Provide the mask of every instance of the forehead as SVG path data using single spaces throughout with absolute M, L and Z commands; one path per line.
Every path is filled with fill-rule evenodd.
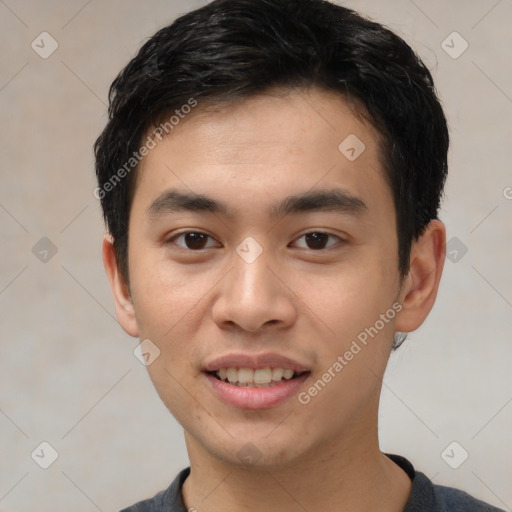
M 371 196 L 377 192 L 390 194 L 380 162 L 378 133 L 337 93 L 312 89 L 269 93 L 210 108 L 198 106 L 192 114 L 184 117 L 171 133 L 160 141 L 155 139 L 156 145 L 143 160 L 139 169 L 134 201 L 142 201 L 147 205 L 166 189 L 177 188 L 199 194 L 215 193 L 218 198 L 246 210 L 263 207 L 266 199 L 273 205 L 278 198 L 317 187 L 324 188 L 332 184 L 345 189 L 353 196 Z

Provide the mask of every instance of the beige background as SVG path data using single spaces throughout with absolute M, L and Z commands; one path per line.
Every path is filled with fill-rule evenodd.
M 103 228 L 94 189 L 92 144 L 105 123 L 107 89 L 115 75 L 148 36 L 183 12 L 206 3 L 202 0 L 72 1 L 0 0 L 0 128 L 1 152 L 0 219 L 0 511 L 114 511 L 165 488 L 187 461 L 181 429 L 159 401 L 143 367 L 132 353 L 138 341 L 127 337 L 117 324 L 99 254 Z M 511 462 L 512 390 L 511 382 L 512 278 L 512 172 L 512 72 L 510 62 L 512 7 L 511 0 L 414 0 L 356 0 L 344 2 L 397 30 L 416 48 L 432 69 L 451 125 L 452 143 L 446 198 L 441 214 L 450 234 L 467 247 L 467 253 L 456 262 L 447 261 L 439 298 L 431 316 L 391 360 L 383 394 L 380 433 L 383 451 L 403 454 L 437 483 L 456 486 L 507 510 L 512 510 Z M 59 456 L 45 471 L 30 456 L 42 441 L 50 442 Z M 455 440 L 470 456 L 458 469 L 451 469 L 440 454 Z M 44 60 L 30 46 L 43 30 L 58 42 L 58 49 Z M 440 45 L 455 30 L 470 44 L 467 50 L 455 60 Z M 42 237 L 48 237 L 59 251 L 44 263 L 31 250 Z M 461 49 L 462 40 L 450 38 L 451 53 Z M 39 462 L 50 455 L 44 448 L 33 455 Z M 458 445 L 450 455 L 457 461 L 462 452 Z

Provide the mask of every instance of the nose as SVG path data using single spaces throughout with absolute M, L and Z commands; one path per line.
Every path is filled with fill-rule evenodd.
M 221 289 L 212 310 L 213 320 L 222 328 L 235 325 L 246 331 L 255 332 L 265 329 L 273 325 L 275 328 L 289 326 L 294 323 L 297 313 L 293 291 L 287 286 L 286 277 L 281 269 L 266 255 L 264 251 L 256 260 L 250 263 L 235 254 L 234 267 L 221 282 Z

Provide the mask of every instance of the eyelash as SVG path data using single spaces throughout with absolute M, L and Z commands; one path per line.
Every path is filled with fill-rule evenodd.
M 189 234 L 203 235 L 211 239 L 214 238 L 206 233 L 198 231 L 185 231 L 187 232 L 182 232 L 175 235 L 168 240 L 167 240 L 166 244 L 173 244 L 179 238 Z M 328 237 L 332 237 L 337 238 L 339 242 L 343 243 L 345 240 L 338 236 L 328 232 L 320 231 L 310 231 L 303 234 L 294 241 L 299 240 L 304 237 L 308 235 L 315 234 L 327 235 Z M 300 249 L 308 249 L 317 252 L 324 251 L 331 248 L 337 244 L 332 244 L 332 245 L 325 247 L 321 249 L 311 249 L 307 247 L 303 247 Z M 211 247 L 206 247 L 199 249 L 191 249 L 178 244 L 177 245 L 181 248 L 193 252 L 198 252 Z

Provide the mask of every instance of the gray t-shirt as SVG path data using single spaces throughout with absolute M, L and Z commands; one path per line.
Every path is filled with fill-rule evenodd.
M 433 484 L 422 472 L 417 472 L 408 460 L 400 456 L 387 454 L 387 456 L 405 471 L 411 479 L 412 483 L 411 493 L 403 512 L 505 512 L 504 510 L 497 508 L 477 499 L 462 491 L 452 488 Z M 159 493 L 151 499 L 144 500 L 119 512 L 188 512 L 182 500 L 181 493 L 182 485 L 190 473 L 190 468 L 186 468 L 179 473 L 168 489 Z

